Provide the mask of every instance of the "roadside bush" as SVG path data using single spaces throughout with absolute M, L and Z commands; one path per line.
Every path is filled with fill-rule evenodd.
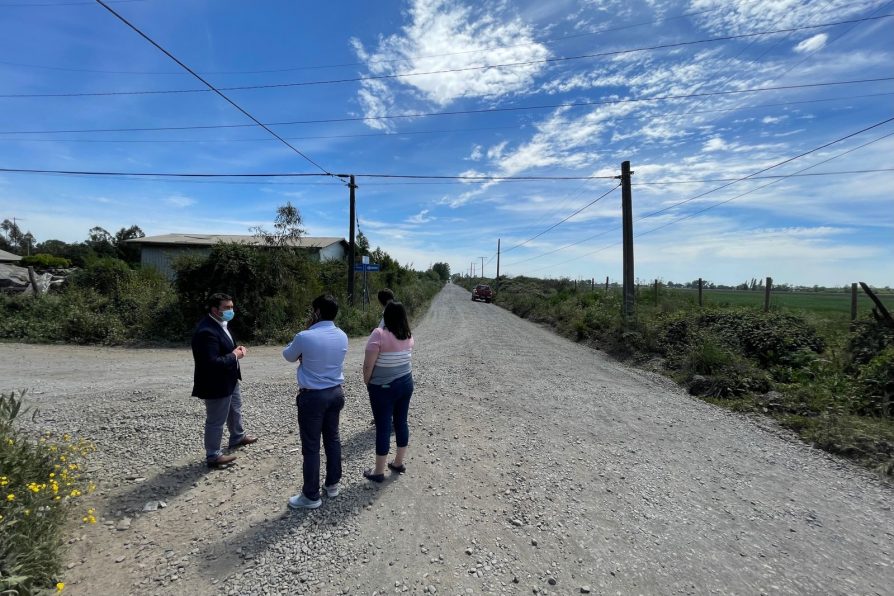
M 44 342 L 62 341 L 61 322 L 68 309 L 67 300 L 58 294 L 50 294 L 38 296 L 28 295 L 11 295 L 0 294 L 0 338 L 19 341 Z
M 857 379 L 859 384 L 859 413 L 887 417 L 894 417 L 894 376 L 894 347 L 888 347 L 871 360 L 859 370 Z
M 106 257 L 92 260 L 82 269 L 71 276 L 70 283 L 77 288 L 94 291 L 103 295 L 116 297 L 120 286 L 132 277 L 133 272 L 126 262 L 115 258 Z
M 868 318 L 855 323 L 847 345 L 848 350 L 851 356 L 851 369 L 855 370 L 860 366 L 869 362 L 888 348 L 894 346 L 894 330 L 879 323 L 872 319 Z
M 682 311 L 665 319 L 664 346 L 669 353 L 700 339 L 701 332 L 710 332 L 725 345 L 750 358 L 754 358 L 762 367 L 792 363 L 793 355 L 804 349 L 819 353 L 824 349 L 825 343 L 807 323 L 795 315 L 780 313 L 765 313 L 752 310 L 735 308 L 723 310 L 699 311 Z
M 15 426 L 15 419 L 26 412 L 22 409 L 22 396 L 14 393 L 0 395 L 0 593 L 28 595 L 55 586 L 59 591 L 64 585 L 55 583 L 60 576 L 62 549 L 65 542 L 63 531 L 67 518 L 85 494 L 94 489 L 81 474 L 81 464 L 95 449 L 85 441 L 74 441 L 70 436 L 54 437 L 46 434 L 37 441 L 28 440 Z M 96 523 L 94 511 L 86 508 L 81 517 L 82 523 Z
M 65 258 L 43 253 L 39 253 L 34 255 L 23 257 L 19 262 L 21 266 L 25 267 L 32 266 L 36 268 L 46 269 L 51 268 L 67 268 L 71 266 L 71 261 Z

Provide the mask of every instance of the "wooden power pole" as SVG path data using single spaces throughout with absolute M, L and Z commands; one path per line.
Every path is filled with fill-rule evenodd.
M 496 280 L 495 285 L 497 290 L 499 289 L 500 281 L 500 240 L 498 237 L 497 255 L 496 276 Z
M 354 269 L 355 253 L 356 249 L 355 244 L 355 224 L 356 220 L 355 195 L 356 184 L 354 175 L 350 175 L 349 190 L 350 188 L 350 205 L 349 214 L 350 220 L 349 243 L 348 271 L 347 292 L 349 301 L 352 306 L 354 305 L 354 291 L 355 273 Z
M 630 161 L 623 161 L 621 167 L 622 211 L 623 235 L 623 305 L 622 312 L 625 320 L 633 316 L 635 312 L 634 260 L 633 245 L 632 204 L 631 177 L 633 173 L 630 169 Z

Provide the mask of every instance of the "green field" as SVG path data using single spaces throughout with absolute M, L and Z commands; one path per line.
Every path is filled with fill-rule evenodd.
M 809 291 L 797 292 L 771 292 L 770 301 L 771 308 L 810 311 L 817 313 L 850 315 L 851 303 L 851 293 L 837 292 L 813 292 Z M 762 309 L 764 301 L 764 291 L 726 290 L 707 289 L 702 292 L 705 306 L 713 305 L 750 306 Z M 873 304 L 869 297 L 860 288 L 857 301 L 858 316 L 864 316 L 872 310 Z M 877 294 L 889 312 L 894 312 L 894 294 Z M 662 292 L 670 292 L 692 297 L 693 300 L 697 300 L 697 290 L 683 289 L 662 289 Z M 646 292 L 646 288 L 640 288 L 640 292 Z

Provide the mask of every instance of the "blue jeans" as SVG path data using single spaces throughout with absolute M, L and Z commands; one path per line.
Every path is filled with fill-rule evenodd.
M 393 426 L 397 447 L 407 447 L 409 439 L 409 430 L 407 421 L 410 400 L 414 389 L 412 374 L 410 373 L 387 384 L 381 385 L 368 384 L 367 387 L 376 427 L 376 455 L 383 456 L 389 453 L 391 431 Z
M 229 429 L 229 446 L 231 447 L 241 441 L 245 434 L 243 428 L 241 392 L 239 383 L 237 383 L 232 394 L 228 397 L 212 399 L 204 399 L 206 410 L 206 418 L 204 432 L 204 444 L 207 459 L 213 459 L 221 455 L 221 443 L 224 423 Z
M 345 402 L 342 385 L 322 390 L 301 389 L 296 397 L 296 402 L 303 460 L 303 485 L 302 492 L 308 499 L 315 500 L 320 499 L 320 456 L 321 434 L 326 457 L 326 474 L 325 485 L 330 486 L 337 484 L 342 477 L 341 444 L 339 434 L 339 418 Z

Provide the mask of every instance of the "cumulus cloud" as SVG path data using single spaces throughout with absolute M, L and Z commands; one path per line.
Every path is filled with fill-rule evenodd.
M 799 53 L 811 53 L 823 48 L 826 44 L 828 39 L 828 34 L 824 33 L 820 33 L 802 41 L 793 49 Z
M 357 97 L 367 116 L 380 115 L 384 105 L 393 104 L 396 92 L 404 92 L 442 107 L 461 98 L 496 98 L 527 89 L 535 77 L 546 66 L 541 61 L 549 56 L 547 48 L 535 41 L 531 27 L 519 18 L 508 16 L 504 5 L 495 8 L 473 5 L 467 6 L 455 0 L 415 0 L 407 13 L 409 22 L 397 33 L 381 39 L 375 49 L 369 51 L 357 40 L 352 40 L 354 51 L 373 75 L 396 76 L 387 83 L 383 80 L 363 81 Z M 479 68 L 497 64 L 516 64 L 515 66 Z
M 702 150 L 705 152 L 712 152 L 728 150 L 730 147 L 722 138 L 718 137 L 713 137 L 707 141 L 704 145 Z
M 164 199 L 165 203 L 173 207 L 181 208 L 185 208 L 195 204 L 196 202 L 195 200 L 189 197 L 182 195 L 173 195 Z
M 428 217 L 429 209 L 423 209 L 418 213 L 409 217 L 406 221 L 410 224 L 421 224 L 429 222 L 434 220 L 436 218 Z
M 477 144 L 473 146 L 472 151 L 470 155 L 467 159 L 474 161 L 479 161 L 483 157 L 482 146 Z

